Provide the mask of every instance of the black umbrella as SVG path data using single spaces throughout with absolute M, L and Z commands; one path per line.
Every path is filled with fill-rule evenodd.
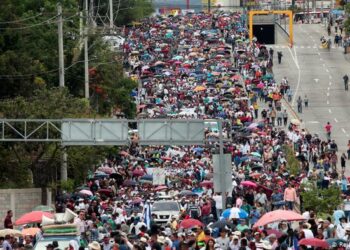
M 226 227 L 233 228 L 233 224 L 224 220 L 219 220 L 221 221 L 218 221 L 208 226 L 213 229 L 216 228 L 222 229 Z

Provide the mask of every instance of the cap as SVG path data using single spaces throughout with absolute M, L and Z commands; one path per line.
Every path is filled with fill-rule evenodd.
M 97 241 L 94 241 L 88 245 L 90 249 L 95 250 L 101 250 L 101 246 L 100 245 Z

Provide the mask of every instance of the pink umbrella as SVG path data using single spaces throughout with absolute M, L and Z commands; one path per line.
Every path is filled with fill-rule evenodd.
M 276 211 L 269 212 L 265 214 L 254 224 L 253 228 L 259 227 L 262 226 L 276 222 L 283 221 L 298 221 L 305 220 L 305 218 L 301 215 L 293 211 L 287 210 L 274 210 Z
M 240 185 L 247 187 L 251 187 L 256 188 L 257 186 L 257 184 L 251 181 L 244 181 L 240 183 L 242 184 Z
M 145 174 L 143 170 L 141 169 L 136 169 L 132 172 L 133 176 L 143 176 Z
M 168 187 L 163 185 L 161 186 L 157 186 L 159 187 L 154 188 L 154 191 L 160 191 L 168 189 Z
M 93 196 L 93 193 L 89 190 L 82 190 L 78 192 L 81 194 L 83 194 L 89 196 Z
M 27 213 L 22 216 L 17 220 L 16 219 L 15 225 L 21 225 L 33 223 L 41 223 L 42 221 L 42 217 L 44 216 L 49 218 L 53 218 L 53 214 L 49 213 L 50 212 L 37 211 L 33 211 L 29 213 Z
M 261 89 L 264 88 L 264 84 L 261 82 L 256 86 Z

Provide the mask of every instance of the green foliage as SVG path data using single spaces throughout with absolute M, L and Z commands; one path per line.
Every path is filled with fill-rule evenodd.
M 319 214 L 320 213 L 328 214 L 332 214 L 335 209 L 342 203 L 341 194 L 340 188 L 336 186 L 332 186 L 327 189 L 318 189 L 318 188 L 314 186 L 313 188 L 309 189 L 308 190 L 301 193 L 303 201 L 303 206 L 305 210 L 312 210 Z
M 61 179 L 60 183 L 60 187 L 62 191 L 71 192 L 75 191 L 74 190 L 75 185 L 74 180 L 70 179 L 65 180 L 67 181 L 62 181 Z
M 296 159 L 295 153 L 293 149 L 290 145 L 284 145 L 283 148 L 283 150 L 286 155 L 287 164 L 287 168 L 290 173 L 295 176 L 299 174 L 300 170 L 300 163 L 297 158 Z

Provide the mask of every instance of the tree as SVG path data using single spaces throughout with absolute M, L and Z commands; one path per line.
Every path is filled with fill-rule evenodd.
M 76 118 L 90 117 L 92 114 L 88 103 L 86 100 L 74 97 L 68 93 L 67 89 L 61 89 L 55 88 L 51 89 L 43 88 L 36 90 L 31 98 L 17 97 L 13 99 L 8 99 L 0 102 L 0 112 L 2 116 L 11 119 L 19 118 L 26 119 L 47 119 Z M 5 156 L 0 159 L 2 168 L 0 179 L 4 179 L 9 178 L 6 173 L 12 173 L 12 171 L 17 171 L 22 173 L 25 168 L 29 169 L 33 178 L 34 185 L 38 187 L 44 186 L 57 177 L 57 172 L 60 162 L 61 145 L 58 143 L 48 143 L 33 142 L 29 143 L 4 143 L 0 149 L 0 155 Z M 34 129 L 28 124 L 28 129 Z M 40 130 L 36 133 L 45 133 Z M 82 155 L 87 152 L 81 151 Z
M 336 186 L 332 186 L 327 189 L 318 189 L 315 184 L 311 186 L 311 187 L 301 193 L 303 204 L 304 210 L 308 210 L 308 211 L 312 210 L 317 213 L 332 214 L 338 207 L 342 203 L 341 194 L 341 190 Z

